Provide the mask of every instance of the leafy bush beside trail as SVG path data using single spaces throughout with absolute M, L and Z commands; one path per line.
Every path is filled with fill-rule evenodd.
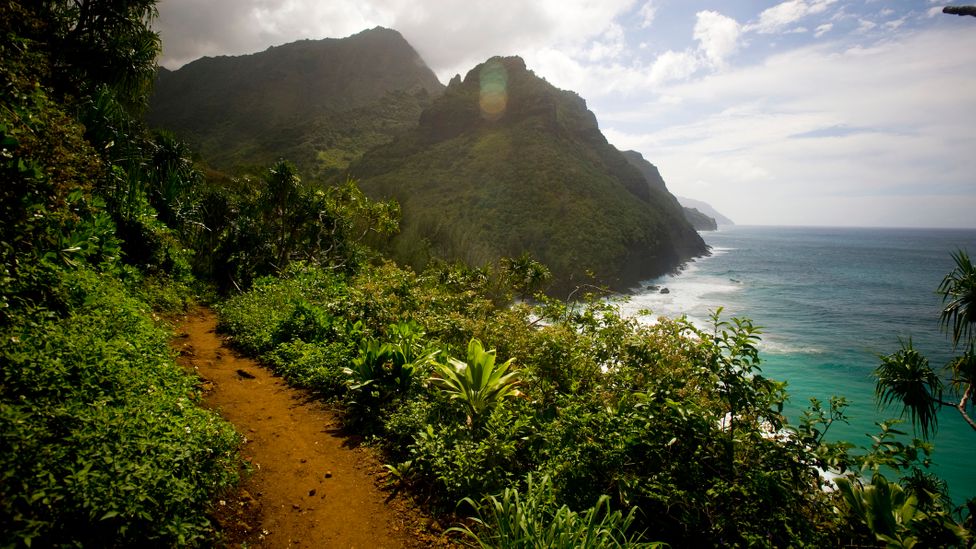
M 14 2 L 0 4 L 0 220 L 0 546 L 199 546 L 211 543 L 214 533 L 205 513 L 213 495 L 237 481 L 237 436 L 229 424 L 199 406 L 196 379 L 176 366 L 166 332 L 154 319 L 150 305 L 180 310 L 185 306 L 191 282 L 188 257 L 175 228 L 184 218 L 186 201 L 166 191 L 186 188 L 196 180 L 187 157 L 163 159 L 172 142 L 148 133 L 138 122 L 138 112 L 154 73 L 159 38 L 147 27 L 155 11 L 152 0 L 125 2 Z
M 527 493 L 529 475 L 551 485 L 548 521 L 558 516 L 571 522 L 619 511 L 633 520 L 612 522 L 627 529 L 610 537 L 638 541 L 664 541 L 678 545 L 824 545 L 845 528 L 815 468 L 839 450 L 818 437 L 830 420 L 816 413 L 798 427 L 788 424 L 780 412 L 785 395 L 782 385 L 762 377 L 756 350 L 757 331 L 748 321 L 715 321 L 714 332 L 704 332 L 681 320 L 643 326 L 618 314 L 615 307 L 596 299 L 573 304 L 548 301 L 536 306 L 498 306 L 489 297 L 495 290 L 477 270 L 443 264 L 418 275 L 389 264 L 364 267 L 354 275 L 339 275 L 311 266 L 295 264 L 279 279 L 263 279 L 251 290 L 221 304 L 222 325 L 243 348 L 262 357 L 288 378 L 344 404 L 346 424 L 373 438 L 388 456 L 390 479 L 447 512 L 466 497 L 470 503 L 495 494 L 485 505 L 515 505 L 515 493 Z M 769 436 L 770 429 L 792 433 L 785 442 Z
M 197 379 L 179 368 L 167 344 L 169 333 L 152 322 L 146 305 L 130 297 L 120 283 L 85 269 L 63 273 L 61 282 L 70 297 L 70 314 L 60 317 L 31 310 L 2 330 L 3 349 L 0 358 L 0 538 L 40 546 L 69 544 L 100 545 L 110 541 L 115 544 L 199 545 L 213 533 L 205 513 L 212 494 L 236 482 L 239 462 L 235 454 L 239 439 L 231 426 L 214 414 L 198 407 Z

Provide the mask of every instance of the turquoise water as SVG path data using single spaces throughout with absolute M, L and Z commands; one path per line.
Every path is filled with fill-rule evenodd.
M 951 345 L 939 329 L 941 298 L 935 292 L 945 274 L 955 266 L 949 254 L 960 247 L 976 254 L 976 230 L 749 227 L 736 226 L 703 235 L 714 255 L 691 262 L 681 273 L 646 282 L 668 288 L 667 295 L 655 290 L 640 290 L 621 309 L 630 314 L 649 308 L 655 316 L 687 316 L 698 325 L 706 326 L 710 311 L 724 305 L 723 317 L 745 316 L 763 328 L 762 367 L 767 376 L 787 381 L 793 421 L 813 396 L 825 401 L 831 394 L 847 397 L 850 424 L 831 427 L 831 438 L 847 440 L 859 446 L 870 446 L 869 434 L 877 433 L 876 422 L 899 415 L 899 409 L 877 410 L 872 373 L 880 356 L 898 350 L 898 338 L 910 338 L 938 370 L 951 358 Z M 933 470 L 949 482 L 953 499 L 959 503 L 976 494 L 976 474 L 972 460 L 976 435 L 955 410 L 945 409 L 940 413 Z M 906 423 L 900 426 L 911 434 L 911 426 Z

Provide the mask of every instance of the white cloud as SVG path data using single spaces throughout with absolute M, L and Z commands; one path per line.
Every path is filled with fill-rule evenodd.
M 700 58 L 690 51 L 679 52 L 668 50 L 656 58 L 651 68 L 649 82 L 654 85 L 660 85 L 671 81 L 684 79 L 697 71 L 700 66 Z
M 593 42 L 585 56 L 576 56 L 563 49 L 549 48 L 526 55 L 529 66 L 558 86 L 576 91 L 589 98 L 605 97 L 614 93 L 631 94 L 651 91 L 665 84 L 686 79 L 704 69 L 723 69 L 728 59 L 738 48 L 742 27 L 736 20 L 714 11 L 697 12 L 692 38 L 699 43 L 695 49 L 676 50 L 670 49 L 659 54 L 647 65 L 634 60 L 628 64 L 621 62 L 622 53 L 626 50 L 625 37 L 622 27 L 612 23 L 604 37 Z M 643 42 L 639 48 L 647 49 Z
M 495 2 L 458 2 L 454 0 L 426 0 L 422 2 L 403 0 L 332 0 L 325 2 L 314 0 L 167 0 L 159 3 L 160 17 L 156 26 L 162 35 L 164 46 L 163 65 L 173 68 L 205 55 L 250 53 L 303 38 L 343 37 L 377 25 L 399 30 L 443 81 L 494 55 L 512 55 L 551 47 L 561 49 L 573 55 L 586 55 L 590 41 L 602 37 L 619 17 L 633 8 L 634 0 L 543 0 L 528 2 L 517 0 L 499 0 Z
M 861 33 L 869 32 L 870 31 L 877 27 L 877 24 L 872 21 L 865 19 L 860 19 L 858 27 L 856 32 Z
M 809 14 L 817 14 L 825 12 L 829 6 L 835 4 L 838 0 L 814 0 L 809 3 Z
M 659 88 L 662 96 L 682 98 L 679 104 L 657 102 L 646 108 L 646 120 L 638 112 L 616 117 L 598 114 L 602 121 L 613 120 L 604 130 L 611 142 L 638 150 L 661 169 L 673 193 L 703 199 L 742 223 L 971 226 L 976 197 L 972 190 L 972 174 L 976 172 L 976 158 L 969 152 L 976 147 L 976 114 L 942 98 L 948 89 L 957 97 L 976 97 L 976 75 L 967 69 L 976 55 L 946 56 L 939 54 L 951 45 L 955 51 L 976 52 L 976 36 L 968 28 L 940 29 L 907 33 L 865 48 L 847 48 L 839 43 L 827 43 L 780 53 L 755 66 L 731 68 L 685 82 L 674 81 Z M 846 207 L 856 203 L 863 211 Z
M 834 27 L 833 23 L 827 23 L 817 26 L 814 35 L 817 39 L 821 37 L 828 32 Z
M 906 21 L 908 17 L 903 17 L 898 19 L 888 21 L 884 23 L 884 28 L 888 30 L 896 30 L 902 26 Z
M 656 15 L 657 9 L 655 5 L 655 0 L 647 0 L 638 11 L 638 15 L 641 19 L 641 28 L 649 28 L 653 23 Z
M 837 0 L 787 0 L 765 10 L 761 12 L 757 23 L 748 26 L 746 30 L 755 30 L 761 34 L 768 34 L 781 32 L 794 23 L 809 15 L 822 13 Z
M 610 60 L 617 58 L 625 51 L 626 43 L 623 28 L 617 24 L 611 24 L 603 35 L 592 43 L 586 56 L 590 62 L 596 62 Z
M 777 32 L 781 31 L 790 24 L 799 20 L 806 14 L 806 3 L 802 0 L 788 0 L 765 10 L 760 14 L 758 23 L 754 26 L 755 30 L 762 34 Z
M 734 19 L 713 11 L 699 11 L 696 15 L 696 22 L 693 33 L 694 39 L 698 41 L 700 49 L 709 63 L 714 66 L 720 67 L 724 65 L 726 58 L 736 51 L 741 30 L 739 23 Z

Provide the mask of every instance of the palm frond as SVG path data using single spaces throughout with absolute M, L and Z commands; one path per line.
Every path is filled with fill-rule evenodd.
M 945 276 L 938 289 L 938 293 L 942 295 L 944 306 L 940 319 L 943 330 L 951 336 L 954 346 L 958 346 L 959 341 L 972 340 L 976 323 L 976 269 L 965 250 L 958 250 L 951 255 L 957 266 Z
M 877 379 L 875 392 L 880 406 L 886 407 L 899 402 L 902 406 L 902 416 L 907 411 L 910 415 L 913 425 L 921 429 L 924 438 L 928 438 L 929 434 L 937 429 L 937 412 L 942 394 L 942 381 L 930 366 L 927 358 L 916 350 L 910 340 L 901 342 L 901 349 L 893 354 L 881 357 L 882 361 L 874 373 Z

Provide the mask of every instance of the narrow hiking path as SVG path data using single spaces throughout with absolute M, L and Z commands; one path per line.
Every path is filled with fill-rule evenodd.
M 347 548 L 366 549 L 428 547 L 447 543 L 428 525 L 432 523 L 400 498 L 392 498 L 377 486 L 381 466 L 372 455 L 339 432 L 339 422 L 334 413 L 302 391 L 292 388 L 255 361 L 236 355 L 215 331 L 217 320 L 212 310 L 201 308 L 187 313 L 179 322 L 175 344 L 184 366 L 195 369 L 203 381 L 205 406 L 221 413 L 247 440 L 241 451 L 252 465 L 253 473 L 246 478 L 239 493 L 218 502 L 217 517 L 231 545 L 271 547 Z

